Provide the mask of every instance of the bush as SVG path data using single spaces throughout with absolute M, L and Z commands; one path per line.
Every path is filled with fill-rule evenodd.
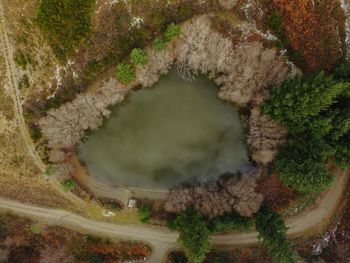
M 257 216 L 256 221 L 256 229 L 258 232 L 258 237 L 261 242 L 263 246 L 267 248 L 274 263 L 297 263 L 297 256 L 293 250 L 292 246 L 287 237 L 287 229 L 281 216 L 277 213 L 270 209 L 267 205 L 263 205 L 260 210 Z
M 130 55 L 130 60 L 133 65 L 143 65 L 147 64 L 148 60 L 148 57 L 147 53 L 143 50 L 138 48 L 134 48 L 136 49 L 133 49 Z
M 125 63 L 121 63 L 117 65 L 116 74 L 117 79 L 121 82 L 125 84 L 128 84 L 134 80 L 136 76 L 135 77 L 135 72 L 133 66 L 130 64 Z
M 84 38 L 88 36 L 90 29 L 90 19 L 94 2 L 94 0 L 41 0 L 39 10 L 36 21 L 41 29 L 46 35 L 51 46 L 56 56 L 63 60 L 68 56 L 72 55 L 76 47 Z
M 30 231 L 35 234 L 40 234 L 42 230 L 42 228 L 40 224 L 33 224 L 32 226 L 31 224 Z
M 210 231 L 215 233 L 216 232 L 224 232 L 228 231 L 235 230 L 245 231 L 250 229 L 254 224 L 254 220 L 251 218 L 243 217 L 236 213 L 232 213 L 230 214 L 226 214 L 215 218 L 210 222 L 209 227 Z
M 88 263 L 103 263 L 103 260 L 97 255 L 90 255 L 88 258 Z
M 183 212 L 170 222 L 168 224 L 171 230 L 176 230 L 180 232 L 178 241 L 180 245 L 183 249 L 188 260 L 192 263 L 200 263 L 204 261 L 206 257 L 206 253 L 209 252 L 211 247 L 209 241 L 209 230 L 206 223 L 205 219 L 201 213 L 194 209 L 190 208 Z
M 28 62 L 25 55 L 21 50 L 17 50 L 14 55 L 14 60 L 17 66 L 20 67 L 21 67 L 22 70 L 25 70 L 27 67 Z
M 157 51 L 159 52 L 165 49 L 166 47 L 166 43 L 163 39 L 159 38 L 155 38 L 153 42 L 153 48 Z
M 68 192 L 69 191 L 70 191 L 76 187 L 76 185 L 75 181 L 72 180 L 72 179 L 69 179 L 65 180 L 62 184 L 64 191 Z
M 150 205 L 144 204 L 145 205 L 141 205 L 138 210 L 139 218 L 142 223 L 147 223 L 150 219 L 151 213 L 151 209 Z
M 8 233 L 8 227 L 2 223 L 0 223 L 0 237 L 3 237 L 7 235 Z
M 213 263 L 235 263 L 235 260 L 231 258 L 229 254 L 225 252 L 222 252 L 220 253 L 214 257 L 214 259 Z
M 175 24 L 176 23 L 172 23 L 168 25 L 164 35 L 164 38 L 166 42 L 169 42 L 179 35 L 181 30 L 180 26 Z

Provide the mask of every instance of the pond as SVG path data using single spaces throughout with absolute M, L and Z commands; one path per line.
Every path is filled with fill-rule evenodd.
M 144 89 L 132 92 L 126 101 L 114 107 L 111 115 L 100 129 L 92 133 L 88 139 L 79 146 L 79 158 L 85 162 L 90 173 L 97 181 L 114 186 L 128 186 L 152 189 L 165 189 L 184 181 L 208 180 L 225 173 L 234 172 L 248 165 L 248 155 L 243 131 L 237 108 L 218 99 L 216 94 L 218 90 L 215 84 L 203 77 L 191 82 L 183 80 L 174 71 L 168 75 L 161 78 L 159 82 L 150 89 Z

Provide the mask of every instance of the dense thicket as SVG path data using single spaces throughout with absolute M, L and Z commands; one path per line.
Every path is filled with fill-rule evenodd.
M 312 75 L 299 76 L 285 81 L 282 85 L 273 88 L 270 98 L 263 107 L 263 111 L 268 114 L 275 120 L 283 124 L 287 127 L 289 134 L 289 140 L 282 148 L 274 164 L 275 169 L 279 172 L 281 181 L 287 185 L 300 192 L 318 192 L 322 191 L 331 184 L 333 177 L 325 168 L 325 163 L 330 157 L 334 157 L 337 164 L 344 168 L 350 165 L 350 143 L 348 140 L 350 132 L 350 104 L 348 95 L 350 90 L 350 83 L 340 79 L 345 79 L 347 66 L 343 65 L 338 69 L 335 77 L 331 76 L 327 76 L 322 72 Z
M 234 175 L 229 178 L 223 178 L 215 182 L 209 182 L 199 185 L 179 186 L 171 190 L 168 196 L 164 207 L 167 212 L 174 213 L 180 213 L 184 211 L 188 208 L 193 207 L 202 213 L 202 214 L 211 219 L 224 214 L 234 211 L 244 217 L 250 217 L 258 211 L 263 199 L 263 196 L 255 191 L 256 185 L 256 179 L 250 174 L 244 174 L 240 179 L 239 175 Z
M 77 46 L 88 34 L 90 30 L 90 16 L 92 11 L 92 7 L 95 1 L 93 0 L 41 0 L 37 21 L 40 28 L 44 31 L 55 54 L 58 58 L 63 59 L 72 54 Z
M 258 237 L 264 246 L 268 249 L 273 262 L 280 263 L 292 263 L 297 262 L 297 257 L 293 250 L 291 243 L 288 240 L 287 233 L 287 229 L 281 216 L 266 205 L 263 205 L 260 210 L 257 216 L 256 221 L 256 229 L 258 232 Z
M 194 209 L 190 208 L 185 211 L 172 220 L 168 224 L 170 229 L 179 231 L 180 235 L 178 241 L 180 245 L 183 249 L 188 260 L 192 263 L 200 263 L 204 261 L 207 253 L 209 252 L 211 247 L 209 241 L 209 234 L 210 232 L 207 226 L 206 220 L 200 212 Z

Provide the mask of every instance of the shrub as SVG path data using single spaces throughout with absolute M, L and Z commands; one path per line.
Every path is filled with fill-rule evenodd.
M 222 252 L 220 253 L 214 257 L 214 259 L 213 263 L 235 263 L 235 260 L 231 258 L 229 254 L 225 252 Z
M 179 35 L 181 30 L 180 26 L 175 24 L 176 23 L 172 23 L 168 25 L 166 30 L 164 36 L 166 42 L 169 42 Z
M 22 70 L 25 70 L 27 66 L 28 62 L 25 55 L 21 50 L 17 50 L 14 55 L 14 60 L 17 66 L 20 67 L 21 67 Z
M 224 232 L 234 230 L 239 230 L 243 231 L 248 230 L 254 225 L 254 220 L 251 218 L 243 217 L 236 213 L 229 213 L 231 214 L 227 214 L 220 216 L 219 216 L 210 221 L 209 228 L 211 232 Z
M 263 205 L 260 210 L 257 216 L 256 221 L 256 229 L 258 232 L 258 237 L 261 242 L 263 246 L 267 248 L 274 263 L 292 263 L 297 262 L 297 256 L 293 250 L 292 246 L 287 237 L 287 229 L 281 216 L 277 213 L 270 209 L 267 205 Z
M 334 68 L 333 73 L 335 79 L 343 80 L 349 82 L 350 82 L 350 57 L 347 62 L 342 63 L 338 65 Z
M 64 191 L 68 192 L 69 191 L 70 191 L 76 187 L 76 185 L 75 181 L 72 180 L 72 179 L 69 179 L 65 180 L 62 184 Z
M 103 260 L 97 255 L 90 255 L 88 258 L 88 263 L 103 263 Z
M 130 56 L 130 60 L 133 65 L 143 65 L 147 64 L 148 60 L 148 56 L 146 52 L 144 50 L 137 48 L 136 48 L 132 50 Z
M 139 218 L 142 223 L 147 223 L 150 219 L 151 213 L 151 209 L 150 205 L 144 204 L 145 205 L 141 205 L 138 210 Z
M 166 47 L 166 43 L 163 39 L 159 38 L 155 38 L 153 42 L 153 48 L 157 51 L 159 52 L 165 49 Z
M 76 46 L 86 37 L 87 37 L 90 30 L 90 19 L 94 2 L 94 0 L 41 0 L 39 10 L 36 21 L 41 29 L 46 35 L 53 50 L 56 56 L 61 59 L 64 59 L 68 56 L 72 55 Z
M 116 72 L 116 76 L 119 81 L 125 84 L 127 84 L 131 82 L 135 79 L 135 72 L 133 66 L 130 64 L 125 63 L 121 63 L 117 65 Z
M 3 237 L 7 235 L 8 233 L 8 227 L 2 223 L 0 223 L 0 237 Z
M 187 259 L 186 258 L 183 254 L 176 253 L 176 254 L 174 253 L 172 254 L 171 254 L 169 258 L 170 258 L 170 263 L 188 263 Z
M 41 233 L 42 229 L 40 225 L 41 224 L 33 224 L 32 226 L 31 224 L 30 230 L 32 233 L 37 234 Z
M 206 223 L 205 219 L 201 213 L 194 209 L 190 208 L 183 212 L 170 222 L 169 221 L 168 225 L 172 231 L 174 229 L 180 232 L 178 241 L 180 245 L 183 249 L 187 258 L 192 263 L 200 263 L 204 261 L 207 253 L 209 252 L 211 247 L 209 241 L 209 230 Z

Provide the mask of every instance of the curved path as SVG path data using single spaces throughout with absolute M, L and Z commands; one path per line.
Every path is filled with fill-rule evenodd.
M 177 247 L 176 241 L 179 234 L 173 232 L 169 232 L 165 227 L 155 227 L 147 225 L 126 225 L 110 223 L 88 219 L 73 213 L 55 209 L 44 208 L 3 199 L 0 199 L 0 209 L 31 218 L 35 220 L 43 221 L 49 224 L 59 225 L 82 233 L 105 237 L 125 239 L 145 242 L 150 244 L 153 248 L 153 252 L 151 257 L 148 262 L 155 262 L 159 263 L 164 261 L 166 255 L 169 250 Z M 286 224 L 289 228 L 288 235 L 293 238 L 300 236 L 307 231 L 324 226 L 333 215 L 339 204 L 347 187 L 348 177 L 347 171 L 339 171 L 335 181 L 318 205 L 306 213 L 297 217 L 288 219 Z M 257 232 L 253 231 L 251 232 L 218 234 L 211 236 L 211 242 L 214 246 L 225 247 L 248 244 L 253 244 L 257 242 Z

